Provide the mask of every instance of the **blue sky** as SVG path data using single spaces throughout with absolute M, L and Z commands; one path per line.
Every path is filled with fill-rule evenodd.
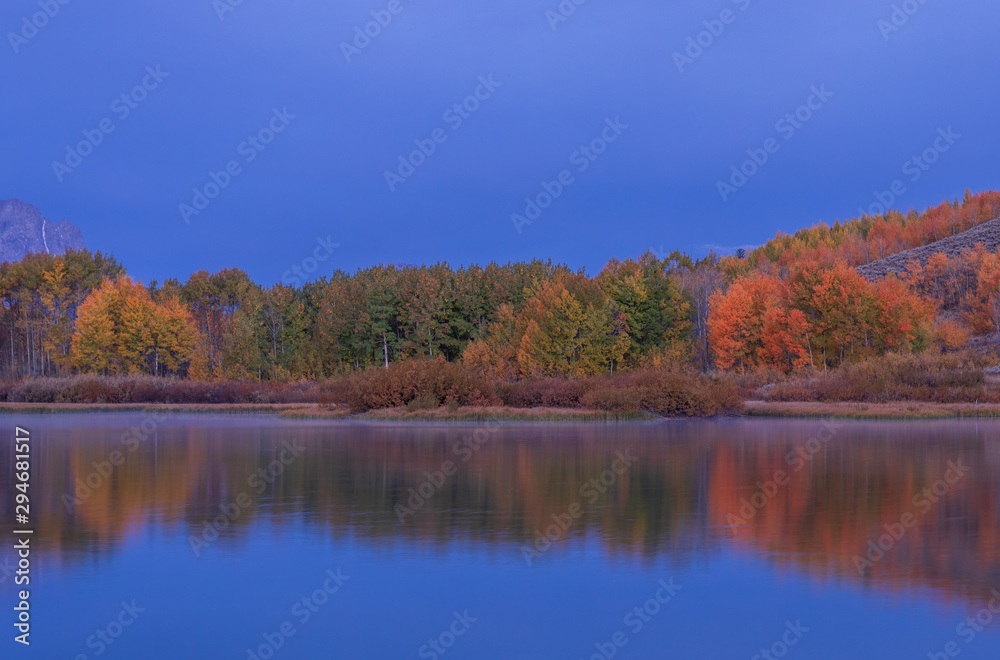
M 897 208 L 924 207 L 972 190 L 997 188 L 1000 133 L 996 127 L 999 4 L 991 2 L 845 0 L 837 3 L 766 3 L 761 0 L 678 2 L 587 0 L 580 5 L 556 0 L 459 1 L 455 0 L 286 0 L 282 2 L 189 0 L 159 3 L 10 0 L 0 11 L 0 69 L 5 91 L 0 101 L 7 128 L 0 144 L 0 198 L 15 197 L 37 205 L 48 218 L 77 223 L 89 247 L 114 253 L 140 279 L 186 278 L 193 270 L 239 266 L 267 285 L 315 253 L 319 238 L 339 244 L 314 275 L 384 263 L 464 263 L 548 258 L 595 272 L 611 257 L 632 257 L 651 247 L 704 254 L 710 245 L 731 249 L 824 220 L 851 217 L 899 180 L 906 191 L 891 202 Z M 718 189 L 754 154 L 768 159 L 728 195 Z M 545 202 L 543 182 L 556 197 L 530 224 L 523 223 L 529 198 Z M 193 189 L 214 194 L 212 173 L 225 185 L 196 216 L 181 210 L 200 201 Z M 66 152 L 84 140 L 101 141 L 78 160 Z M 936 161 L 914 169 L 907 161 L 926 152 Z M 815 88 L 832 94 L 803 112 Z M 778 120 L 800 111 L 793 134 Z M 418 164 L 400 177 L 400 155 Z M 422 145 L 431 155 L 410 157 Z

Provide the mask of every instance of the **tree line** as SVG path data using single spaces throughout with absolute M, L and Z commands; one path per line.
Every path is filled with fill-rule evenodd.
M 634 259 L 613 259 L 595 276 L 544 261 L 453 268 L 444 263 L 418 267 L 375 266 L 351 274 L 341 271 L 299 287 L 258 285 L 237 267 L 145 284 L 133 280 L 113 257 L 81 249 L 58 256 L 38 253 L 0 267 L 0 376 L 9 379 L 77 373 L 147 374 L 209 380 L 268 380 L 322 379 L 412 359 L 460 361 L 496 381 L 558 376 L 571 378 L 641 369 L 687 370 L 828 367 L 893 351 L 920 351 L 941 342 L 953 348 L 970 334 L 1000 329 L 1000 266 L 996 257 L 981 249 L 960 259 L 938 259 L 903 276 L 872 284 L 852 267 L 964 230 L 1000 215 L 1000 193 L 986 192 L 915 213 L 867 217 L 779 236 L 749 253 L 696 260 L 677 251 L 664 258 L 650 252 Z
M 633 368 L 645 360 L 682 359 L 691 336 L 691 302 L 674 270 L 717 269 L 715 258 L 696 263 L 678 254 L 664 261 L 649 253 L 635 260 L 613 261 L 595 278 L 546 261 L 452 268 L 446 264 L 408 268 L 376 266 L 350 274 L 340 271 L 300 287 L 257 285 L 241 270 L 232 268 L 213 273 L 198 271 L 184 282 L 173 279 L 145 285 L 130 278 L 120 263 L 103 254 L 72 250 L 61 256 L 38 254 L 0 265 L 2 312 L 0 371 L 5 378 L 62 375 L 73 373 L 148 374 L 206 379 L 321 379 L 373 366 L 420 358 L 467 359 L 488 371 L 514 378 L 545 375 L 582 376 Z

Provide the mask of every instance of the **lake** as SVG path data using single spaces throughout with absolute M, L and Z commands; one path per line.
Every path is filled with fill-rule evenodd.
M 7 416 L 0 465 L 3 548 L 0 552 L 0 595 L 7 622 L 3 657 L 168 659 L 373 658 L 567 659 L 726 658 L 998 658 L 1000 646 L 1000 422 L 881 422 L 739 419 L 610 424 L 391 424 L 281 420 L 266 416 L 69 414 Z M 13 643 L 15 555 L 14 425 L 31 432 L 31 647 Z

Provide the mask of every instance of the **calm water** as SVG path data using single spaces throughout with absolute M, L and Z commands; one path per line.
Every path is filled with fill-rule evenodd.
M 391 658 L 752 658 L 763 650 L 789 658 L 929 658 L 949 648 L 963 658 L 1000 658 L 1000 614 L 988 611 L 1000 582 L 1000 423 L 839 423 L 737 420 L 614 425 L 388 425 L 281 421 L 267 417 L 65 415 L 6 417 L 0 475 L 4 543 L 0 555 L 0 600 L 6 613 L 2 657 L 170 659 Z M 27 650 L 12 641 L 14 586 L 12 433 L 15 421 L 31 430 L 35 450 L 32 483 L 32 646 Z

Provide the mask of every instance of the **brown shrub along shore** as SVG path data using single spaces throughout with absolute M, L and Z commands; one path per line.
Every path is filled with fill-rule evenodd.
M 773 401 L 831 402 L 844 401 L 871 403 L 885 403 L 905 401 L 948 403 L 1000 403 L 1000 389 L 984 369 L 983 360 L 974 356 L 955 354 L 890 354 L 886 356 L 855 363 L 849 363 L 835 370 L 797 374 L 791 377 L 777 379 L 753 392 L 747 391 L 747 399 L 757 398 Z
M 324 395 L 322 384 L 309 382 L 273 383 L 250 381 L 230 381 L 208 382 L 149 376 L 72 376 L 39 378 L 0 383 L 0 402 L 17 403 L 135 404 L 146 403 L 185 404 L 255 404 L 318 403 Z
M 984 370 L 985 360 L 962 354 L 892 354 L 828 371 L 793 372 L 792 376 L 768 369 L 740 375 L 730 373 L 696 374 L 678 371 L 650 370 L 581 378 L 552 378 L 493 382 L 464 364 L 439 360 L 414 360 L 361 371 L 321 382 L 197 381 L 147 376 L 125 377 L 77 376 L 62 378 L 42 378 L 0 383 L 1 411 L 144 410 L 159 406 L 180 412 L 265 412 L 297 417 L 341 418 L 349 415 L 390 419 L 520 419 L 524 418 L 625 419 L 703 417 L 744 413 L 744 401 L 752 401 L 748 413 L 793 416 L 923 417 L 992 416 L 993 404 L 1000 404 L 1000 377 Z M 883 408 L 825 407 L 836 402 L 888 406 Z M 953 407 L 936 407 L 916 404 L 957 404 Z
M 338 379 L 319 382 L 267 383 L 234 381 L 209 382 L 149 377 L 112 377 L 82 376 L 32 379 L 0 384 L 0 402 L 11 404 L 241 404 L 245 405 L 314 404 L 342 406 L 354 413 L 385 409 L 405 408 L 407 412 L 432 411 L 442 406 L 453 415 L 461 408 L 556 409 L 593 412 L 598 415 L 618 418 L 652 416 L 704 416 L 738 413 L 743 409 L 740 388 L 732 379 L 682 373 L 651 371 L 575 379 L 559 378 L 496 383 L 484 379 L 466 366 L 437 359 L 393 364 L 389 369 L 372 368 Z

